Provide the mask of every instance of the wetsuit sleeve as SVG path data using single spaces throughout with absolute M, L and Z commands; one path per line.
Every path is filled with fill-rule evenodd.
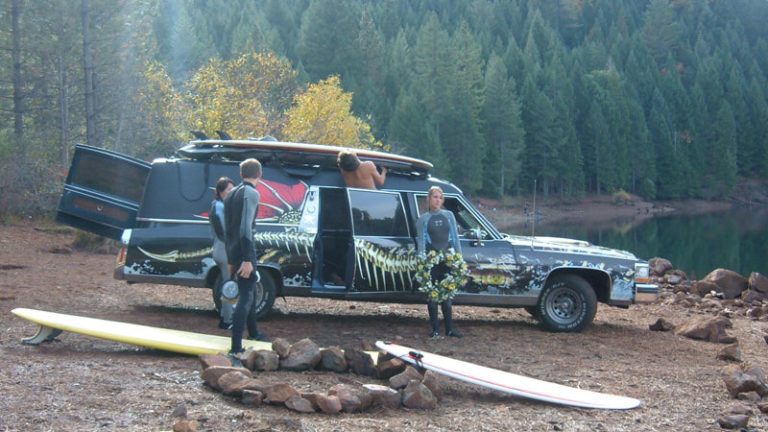
M 257 213 L 260 197 L 259 193 L 254 188 L 246 187 L 244 191 L 243 198 L 242 216 L 240 221 L 239 234 L 239 243 L 243 261 L 256 262 L 253 227 L 253 223 Z
M 459 253 L 462 253 L 461 247 L 461 243 L 459 239 L 457 228 L 457 224 L 453 212 L 446 210 L 450 226 L 449 242 L 455 251 Z

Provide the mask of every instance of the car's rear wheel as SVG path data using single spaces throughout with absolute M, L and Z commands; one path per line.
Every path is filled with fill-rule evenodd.
M 594 290 L 583 278 L 575 275 L 557 275 L 550 278 L 541 297 L 537 306 L 537 311 L 541 321 L 548 330 L 558 332 L 573 332 L 580 331 L 593 321 L 597 308 L 597 300 Z
M 277 285 L 274 276 L 271 271 L 261 270 L 259 272 L 261 278 L 258 284 L 254 301 L 254 308 L 256 313 L 257 319 L 261 319 L 269 313 L 273 307 L 277 290 Z

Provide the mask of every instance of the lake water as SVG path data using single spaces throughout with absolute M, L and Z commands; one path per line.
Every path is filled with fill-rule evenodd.
M 727 268 L 748 277 L 751 272 L 758 272 L 768 276 L 768 208 L 740 208 L 724 212 L 696 215 L 673 214 L 646 220 L 639 223 L 635 221 L 617 221 L 592 227 L 589 223 L 573 224 L 562 224 L 548 223 L 545 218 L 535 225 L 536 236 L 555 236 L 580 239 L 603 246 L 630 251 L 640 258 L 647 260 L 654 257 L 662 257 L 671 261 L 674 268 L 685 271 L 690 279 L 700 279 L 716 268 Z M 531 225 L 524 227 L 502 228 L 502 231 L 523 235 L 531 235 Z

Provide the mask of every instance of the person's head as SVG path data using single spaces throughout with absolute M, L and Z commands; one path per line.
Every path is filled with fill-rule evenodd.
M 235 185 L 233 180 L 228 177 L 222 177 L 216 182 L 215 193 L 215 198 L 220 200 L 224 200 L 229 192 Z
M 428 200 L 429 210 L 433 211 L 435 210 L 439 210 L 442 206 L 444 202 L 443 190 L 438 186 L 433 186 L 429 188 L 428 196 Z
M 360 161 L 357 156 L 355 152 L 348 150 L 341 150 L 337 158 L 337 163 L 342 170 L 347 171 L 353 171 L 357 169 L 360 165 Z
M 240 163 L 240 174 L 243 179 L 253 179 L 257 180 L 261 178 L 262 172 L 262 165 L 256 158 L 250 158 L 245 160 Z

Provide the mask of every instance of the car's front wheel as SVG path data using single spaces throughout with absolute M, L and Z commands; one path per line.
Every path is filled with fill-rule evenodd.
M 579 332 L 592 322 L 597 310 L 597 300 L 594 290 L 583 278 L 575 275 L 557 275 L 550 278 L 537 305 L 537 310 L 540 320 L 548 330 L 558 332 Z

